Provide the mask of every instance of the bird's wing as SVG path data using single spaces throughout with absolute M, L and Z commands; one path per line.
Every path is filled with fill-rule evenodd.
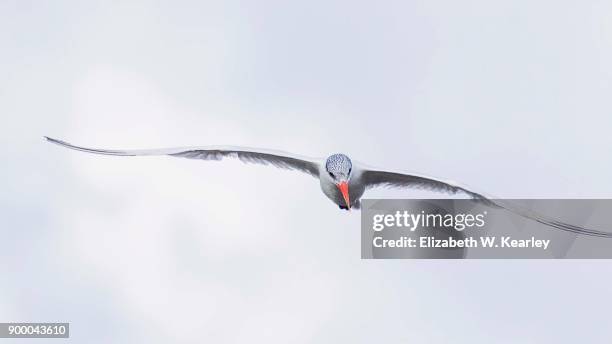
M 488 201 L 488 198 L 478 193 L 471 191 L 452 182 L 448 181 L 444 181 L 428 177 L 417 175 L 366 169 L 362 173 L 362 179 L 366 188 L 382 187 L 405 188 L 409 188 L 426 190 L 451 194 L 463 193 L 468 196 L 476 200 Z
M 77 146 L 56 139 L 45 137 L 49 142 L 75 150 L 96 154 L 122 156 L 151 156 L 164 155 L 194 159 L 211 160 L 221 160 L 226 157 L 231 158 L 236 158 L 245 163 L 255 163 L 265 165 L 272 165 L 276 167 L 304 172 L 309 174 L 315 177 L 319 177 L 319 167 L 320 163 L 316 159 L 298 156 L 288 153 L 277 151 L 241 147 L 221 146 L 195 147 L 170 148 L 154 149 L 122 150 L 95 149 Z
M 377 170 L 366 169 L 362 171 L 362 179 L 366 188 L 380 187 L 413 188 L 441 192 L 449 194 L 465 194 L 480 203 L 497 208 L 501 208 L 521 216 L 552 227 L 569 232 L 586 235 L 600 237 L 612 238 L 612 233 L 578 226 L 566 223 L 543 215 L 530 210 L 510 201 L 490 198 L 461 186 L 459 186 L 452 182 L 442 181 L 437 179 L 416 175 L 382 171 Z

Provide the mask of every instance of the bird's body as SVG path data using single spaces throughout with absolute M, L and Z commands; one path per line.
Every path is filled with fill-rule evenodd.
M 97 154 L 121 156 L 152 156 L 163 155 L 205 160 L 221 160 L 226 157 L 238 159 L 246 163 L 256 163 L 303 172 L 319 179 L 322 191 L 328 198 L 342 209 L 360 208 L 360 200 L 366 190 L 370 188 L 383 186 L 407 188 L 417 188 L 452 194 L 463 194 L 473 199 L 491 206 L 505 209 L 536 221 L 565 231 L 600 237 L 612 237 L 612 233 L 579 227 L 542 216 L 524 209 L 517 208 L 497 200 L 491 199 L 455 183 L 411 173 L 404 173 L 392 172 L 369 167 L 363 164 L 352 161 L 349 157 L 343 154 L 333 154 L 325 159 L 315 159 L 278 151 L 240 147 L 216 146 L 156 149 L 126 150 L 93 149 L 77 146 L 61 141 L 46 137 L 47 141 L 72 149 Z

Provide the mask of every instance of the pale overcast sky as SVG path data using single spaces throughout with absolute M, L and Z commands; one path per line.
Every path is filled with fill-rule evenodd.
M 607 325 L 612 266 L 608 261 L 368 261 L 360 259 L 359 212 L 342 212 L 320 192 L 317 180 L 298 173 L 229 161 L 220 163 L 168 158 L 124 158 L 95 156 L 62 149 L 42 141 L 43 134 L 93 147 L 122 148 L 233 144 L 278 149 L 316 157 L 341 152 L 372 165 L 424 173 L 458 181 L 503 198 L 612 198 L 612 143 L 612 3 L 608 1 L 256 1 L 132 1 L 1 1 L 0 6 L 0 177 L 2 188 L 0 195 L 0 320 L 5 321 L 70 321 L 72 343 L 343 343 L 610 343 L 612 329 Z M 420 197 L 422 192 L 378 190 L 367 197 Z

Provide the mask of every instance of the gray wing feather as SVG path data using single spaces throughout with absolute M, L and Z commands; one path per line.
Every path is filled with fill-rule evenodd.
M 599 237 L 612 238 L 612 233 L 593 229 L 586 228 L 570 224 L 542 215 L 508 201 L 489 198 L 460 186 L 454 185 L 454 183 L 441 181 L 431 178 L 415 175 L 373 170 L 365 170 L 362 174 L 362 178 L 365 184 L 366 188 L 378 187 L 379 186 L 421 189 L 446 193 L 451 194 L 463 193 L 469 196 L 476 201 L 496 208 L 501 208 L 521 216 L 555 228 L 569 232 L 586 235 Z
M 366 188 L 381 187 L 409 188 L 426 190 L 451 194 L 463 193 L 476 200 L 479 200 L 487 203 L 488 198 L 478 193 L 473 192 L 450 182 L 446 182 L 426 177 L 416 175 L 382 171 L 370 170 L 365 170 L 362 175 Z
M 154 149 L 124 150 L 96 149 L 76 146 L 66 142 L 47 137 L 44 138 L 48 141 L 70 149 L 96 154 L 119 156 L 150 156 L 163 155 L 193 159 L 210 160 L 221 160 L 224 158 L 235 158 L 246 163 L 253 163 L 265 165 L 271 165 L 280 168 L 300 171 L 311 175 L 315 177 L 319 177 L 319 164 L 315 159 L 303 157 L 284 152 L 242 147 L 225 147 L 219 146 Z

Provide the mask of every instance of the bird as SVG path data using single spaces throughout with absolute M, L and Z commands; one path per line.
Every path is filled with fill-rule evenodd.
M 420 189 L 454 195 L 463 195 L 475 201 L 491 207 L 504 209 L 535 221 L 564 231 L 591 236 L 612 238 L 612 233 L 578 226 L 553 219 L 498 199 L 486 196 L 454 182 L 412 173 L 395 172 L 369 166 L 351 159 L 346 154 L 338 153 L 332 154 L 326 158 L 313 158 L 275 150 L 233 146 L 211 146 L 124 150 L 112 149 L 98 149 L 79 146 L 45 136 L 46 141 L 74 150 L 96 154 L 118 156 L 166 156 L 213 161 L 217 161 L 227 158 L 234 158 L 246 163 L 253 163 L 302 172 L 318 179 L 323 194 L 343 210 L 360 209 L 362 197 L 366 190 L 378 187 Z

